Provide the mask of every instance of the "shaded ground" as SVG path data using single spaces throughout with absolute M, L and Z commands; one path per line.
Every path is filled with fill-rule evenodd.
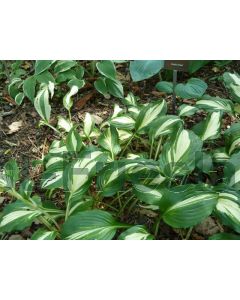
M 0 85 L 0 167 L 11 158 L 15 158 L 22 169 L 22 178 L 29 177 L 37 182 L 41 173 L 41 166 L 33 166 L 32 161 L 41 159 L 44 154 L 47 153 L 49 145 L 55 137 L 53 131 L 46 127 L 38 127 L 38 123 L 40 119 L 32 104 L 26 100 L 22 106 L 18 107 L 5 98 L 6 93 L 6 82 L 1 80 Z M 91 83 L 84 91 L 80 99 L 74 99 L 78 104 L 73 110 L 73 118 L 78 122 L 82 121 L 86 111 L 94 114 L 102 119 L 106 119 L 112 112 L 113 104 L 120 101 L 113 98 L 106 100 L 99 94 L 94 92 Z M 190 233 L 185 230 L 174 230 L 165 224 L 161 222 L 160 227 L 159 239 L 180 239 L 185 238 L 189 233 L 189 238 L 194 239 L 204 239 L 214 233 L 223 231 L 223 228 L 212 218 L 208 218 L 204 223 L 198 226 Z M 158 75 L 151 79 L 137 83 L 133 83 L 130 79 L 128 71 L 124 65 L 118 69 L 125 93 L 131 91 L 136 95 L 140 97 L 141 101 L 147 102 L 151 99 L 157 99 L 163 95 L 155 90 L 155 85 L 159 80 Z M 193 75 L 203 79 L 208 83 L 208 88 L 207 92 L 212 96 L 228 97 L 226 90 L 218 79 L 219 75 L 226 71 L 236 71 L 240 72 L 240 65 L 234 62 L 224 67 L 218 69 L 212 65 L 207 65 L 198 72 Z M 138 206 L 128 208 L 127 214 L 122 217 L 122 221 L 134 224 L 144 224 L 150 228 L 153 226 L 155 216 L 153 212 L 149 211 Z M 63 108 L 61 99 L 52 103 L 52 124 L 56 122 L 56 118 L 58 114 L 67 114 Z M 17 131 L 9 134 L 9 127 L 12 123 L 21 121 L 21 125 Z M 202 115 L 196 115 L 195 119 L 189 117 L 187 126 L 191 127 L 193 123 L 198 122 L 202 119 Z M 179 74 L 179 82 L 183 81 L 190 77 L 187 73 Z M 24 238 L 31 236 L 31 230 L 28 229 L 20 234 Z M 230 124 L 233 120 L 229 117 L 223 126 L 225 127 Z M 6 197 L 3 202 L 0 198 L 0 207 L 10 200 Z M 171 96 L 167 96 L 166 100 L 171 102 Z M 38 185 L 36 185 L 36 191 L 42 193 L 43 191 L 38 190 Z

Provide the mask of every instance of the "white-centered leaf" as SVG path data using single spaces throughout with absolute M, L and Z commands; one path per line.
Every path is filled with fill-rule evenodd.
M 78 90 L 79 90 L 77 86 L 73 85 L 75 86 L 72 86 L 70 90 L 65 96 L 63 99 L 63 103 L 64 107 L 68 110 L 70 110 L 73 104 L 72 96 L 76 94 L 77 94 Z
M 218 217 L 224 225 L 226 225 L 230 227 L 239 233 L 240 233 L 240 196 L 237 192 L 229 190 L 230 191 L 226 191 L 219 193 L 219 195 L 218 202 L 216 208 L 216 213 Z
M 34 101 L 34 105 L 36 110 L 40 116 L 44 121 L 48 123 L 50 119 L 51 109 L 51 107 L 49 103 L 49 93 L 48 88 L 46 85 L 44 88 L 39 91 Z
M 222 113 L 220 112 L 214 112 L 210 114 L 209 114 L 206 119 L 201 122 L 193 127 L 193 130 L 202 140 L 203 141 L 215 139 L 219 136 L 221 129 L 221 123 Z
M 118 132 L 116 128 L 112 126 L 108 127 L 110 128 L 105 129 L 105 130 L 99 137 L 98 141 L 99 145 L 110 152 L 112 156 L 112 158 L 120 152 L 121 150 L 119 143 L 119 137 Z
M 230 155 L 234 152 L 240 148 L 240 123 L 233 123 L 229 129 L 225 131 L 224 136 L 225 140 L 225 144 L 226 152 Z
M 163 210 L 163 220 L 169 225 L 176 228 L 185 228 L 194 226 L 198 224 L 210 215 L 216 206 L 218 197 L 218 193 L 210 190 L 207 187 L 195 185 L 188 185 L 184 186 L 180 186 L 169 190 L 169 192 L 164 194 L 165 199 L 161 202 L 165 204 L 159 209 Z
M 135 125 L 135 120 L 131 117 L 127 115 L 121 115 L 123 116 L 118 116 L 109 120 L 108 123 L 112 125 L 117 128 L 122 129 L 133 129 Z
M 193 115 L 194 114 L 198 111 L 198 108 L 190 105 L 182 104 L 178 109 L 178 114 L 180 117 L 189 116 Z
M 160 167 L 162 171 L 165 176 L 172 177 L 178 175 L 184 175 L 190 173 L 195 167 L 195 154 L 197 151 L 201 151 L 202 146 L 202 142 L 198 136 L 197 136 L 191 131 L 179 129 L 175 136 L 172 136 L 169 142 L 165 143 L 163 147 L 162 153 L 160 154 L 159 161 Z
M 111 240 L 115 235 L 118 228 L 122 228 L 127 227 L 126 225 L 119 223 L 115 221 L 111 214 L 105 211 L 97 210 L 93 210 L 87 211 L 80 212 L 72 216 L 70 216 L 68 220 L 63 224 L 62 231 L 62 235 L 63 239 L 72 240 Z
M 140 225 L 135 225 L 137 226 L 133 226 L 120 234 L 121 235 L 117 238 L 120 240 L 153 240 L 154 238 L 146 229 L 144 226 Z
M 89 138 L 94 128 L 95 124 L 94 117 L 93 119 L 92 115 L 87 112 L 85 116 L 84 123 L 84 129 L 83 127 L 84 135 L 88 138 Z
M 218 97 L 204 96 L 202 99 L 197 101 L 196 103 L 196 107 L 199 107 L 197 108 L 205 110 L 208 112 L 220 112 L 218 111 L 225 112 L 230 114 L 234 114 L 233 102 L 227 99 L 223 99 Z
M 166 113 L 167 107 L 165 100 L 164 100 L 149 104 L 141 110 L 136 120 L 135 128 L 137 132 L 142 133 L 140 132 L 144 132 L 144 130 L 150 126 L 151 126 L 152 122 L 161 115 L 163 115 Z
M 162 116 L 156 119 L 151 125 L 151 127 L 149 133 L 151 139 L 156 139 L 160 136 L 162 136 L 170 134 L 175 131 L 178 130 L 179 127 L 182 127 L 183 122 L 182 121 L 179 117 L 172 115 L 165 115 L 167 116 Z

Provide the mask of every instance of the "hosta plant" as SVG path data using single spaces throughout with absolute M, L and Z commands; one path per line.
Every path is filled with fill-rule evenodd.
M 164 99 L 157 99 L 142 105 L 131 92 L 119 105 L 115 104 L 113 114 L 101 124 L 97 126 L 93 115 L 86 113 L 83 123 L 77 124 L 72 121 L 70 112 L 74 101 L 72 97 L 79 87 L 73 85 L 62 101 L 69 114 L 68 118 L 59 117 L 57 132 L 59 138 L 54 140 L 42 161 L 44 171 L 39 182 L 42 192 L 36 196 L 32 180 L 26 179 L 22 181 L 17 163 L 13 160 L 9 161 L 1 171 L 0 186 L 2 192 L 13 200 L 5 205 L 1 213 L 0 228 L 2 235 L 19 231 L 31 226 L 34 231 L 31 238 L 35 240 L 44 239 L 124 239 L 150 240 L 159 237 L 163 222 L 174 229 L 189 230 L 185 237 L 188 237 L 193 227 L 211 216 L 215 218 L 231 232 L 228 238 L 237 236 L 240 231 L 240 125 L 237 121 L 226 130 L 222 121 L 226 115 L 235 116 L 231 100 L 207 96 L 197 101 L 195 106 L 181 108 L 178 116 L 168 114 L 168 105 Z M 53 96 L 51 85 L 47 84 L 41 88 L 34 100 L 35 108 L 42 119 L 42 123 L 51 127 L 50 120 L 51 107 L 48 98 Z M 155 218 L 154 224 L 147 227 L 143 224 L 130 223 L 126 217 L 136 207 L 153 211 Z M 202 121 L 189 127 L 185 117 L 188 111 L 193 115 L 199 110 L 204 112 Z M 218 239 L 223 236 L 212 237 Z
M 33 69 L 28 73 L 20 67 L 21 62 L 18 63 L 19 71 L 14 73 L 8 86 L 8 92 L 12 99 L 14 99 L 17 105 L 21 105 L 25 97 L 26 98 L 33 102 L 37 94 L 42 88 L 42 86 L 50 84 L 61 93 L 61 87 L 65 84 L 70 88 L 73 86 L 77 86 L 79 90 L 85 85 L 84 74 L 87 73 L 90 77 L 89 70 L 82 66 L 80 62 L 71 60 L 61 60 L 57 61 L 51 60 L 36 60 Z M 121 83 L 117 78 L 117 74 L 114 62 L 112 61 L 101 61 L 97 62 L 92 61 L 91 65 L 95 64 L 98 71 L 97 78 L 94 82 L 94 85 L 97 91 L 107 97 L 113 96 L 119 98 L 123 98 L 123 87 Z

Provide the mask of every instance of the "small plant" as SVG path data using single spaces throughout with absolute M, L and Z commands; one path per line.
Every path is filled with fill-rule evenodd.
M 15 101 L 17 105 L 21 105 L 25 97 L 26 98 L 33 102 L 39 90 L 41 90 L 43 86 L 51 84 L 55 89 L 65 84 L 69 87 L 76 86 L 80 89 L 85 85 L 85 81 L 83 78 L 86 71 L 89 75 L 89 70 L 83 67 L 79 62 L 70 60 L 65 61 L 43 60 L 37 60 L 34 65 L 34 68 L 27 73 L 21 66 L 22 60 L 14 67 L 17 71 L 12 72 L 11 81 L 8 87 L 8 93 Z M 117 78 L 116 68 L 112 61 L 103 61 L 101 62 L 95 62 L 91 63 L 91 68 L 96 67 L 99 72 L 99 77 L 94 83 L 95 89 L 109 99 L 110 95 L 119 98 L 123 98 L 123 87 L 121 83 Z
M 174 228 L 189 229 L 185 238 L 189 238 L 192 228 L 211 215 L 237 233 L 240 233 L 240 142 L 240 126 L 238 122 L 233 124 L 229 129 L 223 131 L 222 122 L 226 115 L 235 116 L 234 106 L 231 100 L 201 95 L 205 92 L 206 86 L 202 84 L 202 89 L 193 89 L 199 93 L 199 98 L 194 106 L 186 105 L 179 107 L 178 115 L 168 115 L 167 101 L 160 99 L 142 105 L 132 93 L 122 99 L 122 106 L 115 104 L 113 114 L 98 127 L 95 123 L 94 117 L 86 113 L 83 124 L 75 124 L 71 117 L 72 97 L 80 88 L 73 84 L 63 100 L 63 104 L 70 114 L 68 118 L 59 117 L 58 129 L 49 124 L 51 109 L 49 98 L 54 96 L 54 85 L 47 83 L 42 83 L 34 101 L 35 108 L 42 119 L 41 124 L 49 126 L 60 136 L 52 144 L 42 161 L 44 169 L 40 184 L 46 196 L 33 195 L 33 181 L 26 179 L 19 184 L 20 174 L 16 161 L 12 160 L 5 165 L 1 173 L 0 182 L 1 191 L 11 196 L 14 200 L 3 208 L 0 223 L 1 234 L 23 230 L 34 222 L 39 224 L 31 239 L 152 239 L 157 238 L 163 222 Z M 157 216 L 152 227 L 147 228 L 141 224 L 127 224 L 123 219 L 124 214 L 129 214 L 135 205 L 154 211 Z M 198 111 L 203 111 L 206 116 L 202 121 L 187 130 L 185 116 L 193 115 Z M 116 83 L 113 68 L 108 65 L 97 65 L 106 82 L 111 71 L 111 80 Z M 180 86 L 179 90 L 186 96 L 192 90 L 193 80 Z M 59 191 L 65 197 L 57 206 L 53 200 Z M 48 66 L 37 67 L 43 70 Z

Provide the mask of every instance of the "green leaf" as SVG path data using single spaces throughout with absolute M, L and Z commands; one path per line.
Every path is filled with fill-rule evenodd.
M 35 96 L 36 81 L 36 77 L 35 76 L 31 76 L 24 80 L 23 85 L 23 90 L 26 97 L 28 97 L 33 103 Z
M 85 116 L 84 123 L 84 129 L 83 127 L 84 135 L 88 138 L 89 138 L 94 128 L 95 124 L 94 118 L 87 112 Z
M 20 92 L 22 93 L 18 93 L 15 98 L 15 101 L 17 105 L 21 105 L 22 102 L 25 96 L 24 93 Z
M 149 135 L 151 139 L 156 139 L 160 136 L 169 135 L 180 127 L 182 127 L 183 123 L 181 119 L 179 117 L 172 115 L 168 115 L 164 116 L 161 116 L 152 122 L 151 127 L 149 131 Z
M 134 226 L 121 233 L 119 237 L 117 238 L 120 240 L 152 240 L 155 238 L 146 230 L 145 226 L 139 225 L 135 225 L 137 226 Z
M 57 61 L 59 62 L 55 65 L 54 69 L 54 73 L 59 73 L 64 72 L 74 67 L 77 63 L 76 61 L 68 60 L 65 60 L 61 61 Z
M 223 80 L 226 87 L 229 91 L 233 100 L 238 103 L 240 103 L 240 78 L 239 74 L 235 73 L 233 73 L 225 72 L 223 75 Z
M 71 89 L 71 87 L 75 86 L 79 87 L 77 88 L 80 89 L 85 85 L 85 81 L 84 80 L 80 80 L 76 78 L 71 79 L 68 83 L 68 85 Z
M 20 88 L 23 82 L 21 79 L 22 78 L 14 78 L 8 86 L 8 92 L 10 96 L 14 99 L 15 99 L 15 98 L 20 92 Z
M 106 83 L 106 79 L 104 78 L 101 78 L 97 79 L 94 83 L 94 85 L 95 89 L 105 97 L 109 96 L 108 93 L 108 89 Z
M 60 161 L 53 161 L 55 162 L 48 166 L 47 165 L 47 169 L 43 174 L 43 175 L 41 179 L 41 184 L 42 188 L 47 189 L 54 189 L 59 188 L 63 186 L 63 175 L 64 163 L 62 159 L 62 157 Z
M 204 66 L 210 62 L 206 60 L 194 60 L 189 62 L 188 70 L 190 74 L 191 74 L 197 71 Z
M 135 120 L 129 116 L 127 115 L 121 115 L 123 116 L 118 116 L 108 121 L 108 123 L 112 125 L 117 128 L 122 129 L 133 129 L 135 125 Z
M 105 130 L 100 136 L 98 140 L 99 145 L 110 152 L 112 156 L 112 158 L 120 152 L 121 150 L 119 143 L 119 136 L 117 131 L 115 127 L 111 126 Z
M 109 60 L 104 60 L 106 61 L 98 62 L 96 65 L 97 68 L 100 73 L 104 76 L 111 80 L 115 81 L 116 77 L 116 71 L 115 66 L 113 62 Z
M 164 175 L 171 178 L 175 176 L 184 175 L 189 174 L 195 167 L 195 156 L 196 152 L 201 151 L 202 146 L 202 142 L 198 136 L 197 136 L 191 131 L 179 129 L 175 136 L 173 134 L 170 141 L 164 144 L 162 152 L 159 158 L 159 164 L 162 171 Z
M 226 152 L 224 148 L 219 148 L 213 151 L 213 161 L 217 163 L 223 163 L 223 164 L 228 161 L 230 157 L 229 156 Z
M 180 186 L 172 189 L 167 193 L 165 195 L 165 209 L 163 214 L 163 218 L 164 222 L 171 226 L 175 228 L 185 228 L 194 226 L 200 223 L 211 214 L 217 204 L 218 194 L 212 191 L 205 187 L 199 187 L 196 185 L 188 185 L 186 186 Z
M 128 169 L 132 166 L 137 166 L 139 165 L 137 161 L 133 160 L 118 160 L 107 164 L 101 171 L 97 178 L 97 185 L 98 189 L 101 193 L 102 196 L 108 197 L 112 196 L 117 193 L 117 192 L 122 190 L 124 183 L 126 180 L 126 174 Z
M 63 104 L 65 108 L 69 111 L 71 108 L 73 104 L 72 98 L 71 97 L 76 94 L 77 94 L 79 89 L 78 88 L 78 87 L 74 85 L 75 86 L 72 86 L 70 90 L 65 96 L 63 99 Z
M 225 191 L 219 194 L 218 202 L 215 210 L 216 214 L 223 224 L 235 230 L 236 232 L 240 233 L 240 194 L 234 191 Z
M 36 110 L 40 116 L 45 122 L 49 123 L 51 111 L 51 107 L 49 103 L 49 94 L 48 87 L 46 86 L 41 90 L 39 91 L 34 101 L 34 106 Z
M 69 132 L 72 128 L 73 125 L 70 120 L 67 119 L 61 116 L 58 116 L 58 128 L 64 129 L 67 132 Z
M 133 80 L 134 82 L 139 81 L 150 78 L 151 77 L 158 73 L 163 67 L 164 65 L 164 60 L 136 60 L 130 62 L 130 73 Z
M 45 71 L 40 74 L 36 76 L 35 74 L 35 76 L 36 80 L 40 83 L 42 83 L 49 84 L 47 83 L 51 82 L 55 83 L 55 80 L 52 74 L 48 71 Z
M 155 86 L 158 91 L 167 93 L 168 94 L 174 93 L 173 92 L 173 84 L 174 83 L 165 81 L 161 81 L 157 83 L 156 86 Z
M 221 129 L 221 125 L 222 113 L 220 112 L 214 112 L 210 114 L 209 114 L 206 119 L 199 123 L 194 126 L 192 130 L 203 140 L 201 141 L 212 140 L 218 138 L 220 134 Z
M 159 206 L 161 199 L 163 195 L 164 191 L 162 188 L 140 184 L 135 184 L 133 187 L 134 194 L 136 195 L 139 200 L 147 204 L 152 205 Z
M 55 240 L 57 233 L 54 231 L 47 231 L 43 229 L 37 229 L 39 230 L 35 231 L 31 237 L 31 240 Z
M 230 158 L 226 163 L 224 167 L 224 180 L 226 184 L 237 189 L 238 190 L 240 190 L 240 151 L 239 153 L 233 154 Z
M 51 65 L 56 61 L 52 60 L 36 60 L 35 67 L 35 75 L 37 75 L 49 69 Z
M 205 95 L 202 99 L 197 101 L 196 104 L 196 106 L 200 109 L 202 109 L 208 112 L 224 112 L 234 115 L 234 109 L 233 104 L 230 100 L 226 99 L 223 99 L 219 97 L 215 97 L 207 96 Z
M 16 161 L 12 159 L 7 162 L 4 167 L 5 175 L 8 187 L 15 188 L 16 183 L 19 179 L 19 169 Z
M 134 93 L 129 92 L 131 93 L 128 93 L 127 97 L 126 97 L 122 99 L 121 98 L 122 103 L 126 105 L 127 106 L 135 106 L 133 107 L 137 106 L 137 97 L 132 94 Z
M 92 177 L 95 175 L 99 168 L 102 168 L 104 162 L 106 161 L 107 157 L 106 153 L 104 153 L 96 148 L 89 148 L 79 154 L 79 158 L 70 163 L 64 170 L 63 176 L 63 180 L 65 191 L 69 192 L 70 195 L 69 199 L 73 201 L 78 197 L 84 194 L 89 187 L 91 183 Z
M 197 152 L 196 155 L 196 167 L 204 173 L 206 174 L 210 174 L 209 173 L 213 168 L 212 158 L 211 155 L 203 152 Z
M 181 117 L 187 116 L 191 116 L 197 112 L 198 110 L 198 108 L 196 107 L 184 104 L 182 104 L 178 109 L 178 115 Z
M 233 123 L 230 128 L 226 130 L 224 134 L 225 142 L 226 153 L 230 155 L 240 148 L 240 123 Z
M 33 181 L 26 179 L 21 183 L 21 184 L 19 188 L 19 193 L 26 199 L 27 197 L 27 199 L 31 196 L 33 189 L 33 185 L 34 185 Z
M 75 128 L 72 128 L 69 132 L 66 138 L 66 146 L 68 151 L 73 152 L 79 152 L 81 150 L 83 143 L 82 145 L 82 140 L 80 135 Z
M 123 98 L 124 96 L 123 87 L 120 81 L 116 80 L 111 80 L 113 79 L 106 78 L 105 82 L 107 87 L 108 93 L 115 97 L 119 98 Z
M 70 216 L 68 220 L 63 224 L 62 231 L 62 238 L 70 240 L 111 240 L 115 236 L 117 228 L 123 228 L 127 226 L 122 224 L 115 221 L 111 214 L 105 211 L 97 210 L 92 210 L 90 211 L 86 211 L 80 212 L 72 216 Z
M 201 98 L 205 92 L 207 88 L 207 84 L 203 81 L 197 78 L 190 78 L 186 84 L 181 83 L 176 85 L 175 91 L 176 95 L 182 98 L 186 99 L 197 98 Z
M 17 210 L 19 211 L 14 211 L 7 214 L 2 217 L 0 224 L 0 232 L 11 232 L 16 230 L 20 226 L 25 228 L 27 223 L 27 225 L 33 221 L 39 216 L 41 215 L 41 212 L 37 211 L 29 210 Z
M 163 101 L 158 101 L 154 103 L 151 103 L 144 107 L 140 112 L 136 120 L 135 129 L 138 133 L 140 133 L 145 132 L 148 127 L 151 126 L 153 121 L 157 118 L 166 113 L 167 109 L 167 105 L 164 99 Z
M 219 233 L 217 234 L 216 234 L 212 236 L 209 237 L 209 240 L 240 240 L 240 235 L 237 235 L 229 233 Z

